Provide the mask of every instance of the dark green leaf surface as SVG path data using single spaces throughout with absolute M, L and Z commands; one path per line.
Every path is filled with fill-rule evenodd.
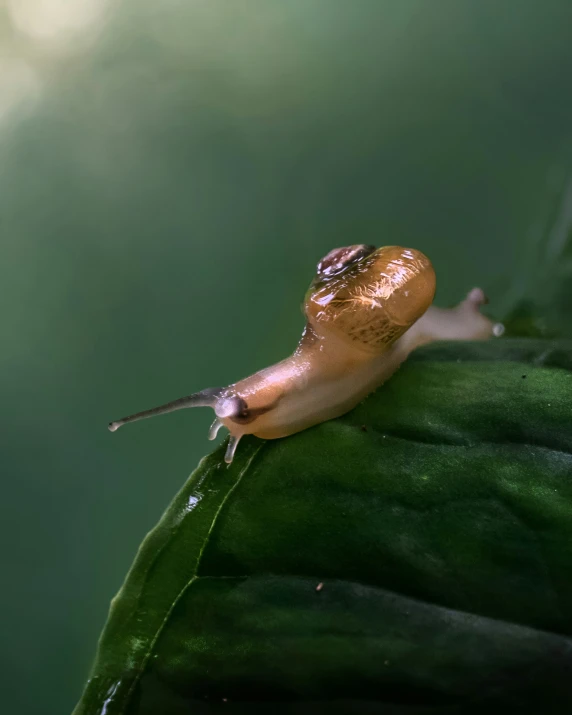
M 519 712 L 570 712 L 572 697 L 572 342 L 503 339 L 486 343 L 433 345 L 417 352 L 389 382 L 348 415 L 280 441 L 242 440 L 234 463 L 228 468 L 222 460 L 224 446 L 203 460 L 144 543 L 120 593 L 113 602 L 92 675 L 75 714 L 92 715 L 246 712 L 480 713 L 491 707 L 517 708 Z

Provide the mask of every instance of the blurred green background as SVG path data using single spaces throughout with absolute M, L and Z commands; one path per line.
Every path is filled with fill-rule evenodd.
M 502 318 L 530 299 L 551 327 L 569 332 L 571 259 L 565 252 L 572 225 L 572 3 L 568 0 L 243 0 L 0 0 L 0 156 L 2 475 L 3 578 L 2 711 L 34 715 L 70 712 L 79 695 L 108 609 L 139 544 L 210 444 L 205 440 L 211 412 L 193 409 L 134 425 L 112 436 L 106 429 L 108 421 L 208 386 L 227 384 L 287 355 L 302 330 L 301 301 L 317 260 L 332 247 L 357 242 L 410 245 L 429 253 L 438 275 L 438 303 L 456 303 L 472 285 L 481 285 L 491 297 L 490 313 Z

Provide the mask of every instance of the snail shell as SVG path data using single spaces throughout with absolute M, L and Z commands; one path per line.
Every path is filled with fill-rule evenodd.
M 419 251 L 395 246 L 379 248 L 363 245 L 356 245 L 330 252 L 318 265 L 318 273 L 306 295 L 305 314 L 312 328 L 319 333 L 331 332 L 357 350 L 373 353 L 383 352 L 423 315 L 432 303 L 436 285 L 435 273 L 429 259 Z

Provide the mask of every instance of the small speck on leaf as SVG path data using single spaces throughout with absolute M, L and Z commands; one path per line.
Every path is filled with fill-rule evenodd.
M 324 585 L 323 582 L 320 582 L 316 587 L 316 592 L 320 592 L 323 588 Z
M 525 374 L 523 376 L 522 374 L 522 379 L 524 379 L 528 376 Z
M 366 425 L 361 425 L 360 429 L 362 430 L 360 431 L 367 432 L 367 428 Z

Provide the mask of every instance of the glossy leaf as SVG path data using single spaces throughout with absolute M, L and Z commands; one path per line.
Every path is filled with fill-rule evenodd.
M 223 463 L 224 445 L 202 461 L 143 544 L 124 585 L 113 602 L 92 675 L 75 715 L 164 714 L 225 712 L 366 713 L 482 713 L 489 707 L 518 708 L 519 712 L 570 712 L 572 697 L 572 342 L 503 339 L 486 343 L 433 345 L 417 352 L 388 383 L 349 414 L 283 440 L 244 439 L 230 468 Z

